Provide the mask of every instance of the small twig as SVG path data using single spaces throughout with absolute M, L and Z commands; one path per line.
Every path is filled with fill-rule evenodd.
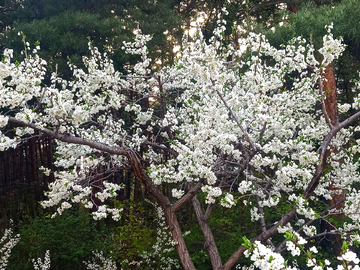
M 259 196 L 256 196 L 257 203 L 259 207 L 259 211 L 261 218 L 260 218 L 262 230 L 262 232 L 266 232 L 267 231 L 266 224 L 265 220 L 264 215 L 263 207 L 261 206 L 260 205 L 260 200 Z M 271 240 L 269 239 L 271 238 L 267 239 L 266 241 L 270 246 L 275 247 Z
M 339 201 L 333 205 L 332 205 L 326 209 L 321 212 L 320 215 L 321 216 L 325 215 L 328 212 L 332 209 L 339 205 L 340 204 L 344 201 L 345 194 L 344 193 L 342 200 Z M 275 252 L 282 253 L 280 252 L 284 251 L 286 243 L 289 240 L 285 239 L 275 250 Z M 315 222 L 315 218 L 314 220 L 310 220 L 302 225 L 303 226 L 296 231 L 298 233 L 300 233 L 302 231 L 304 226 L 308 226 Z
M 256 151 L 257 149 L 254 145 L 249 136 L 246 130 L 243 128 L 235 114 L 233 112 L 231 108 L 230 108 L 225 100 L 221 94 L 217 89 L 216 91 L 217 93 L 220 98 L 224 104 L 225 106 L 229 111 L 232 117 L 236 123 L 243 133 L 246 141 L 249 143 L 252 148 Z
M 259 139 L 259 143 L 262 147 L 263 143 L 262 142 L 264 133 L 265 133 L 267 122 L 265 122 L 263 127 L 260 132 Z

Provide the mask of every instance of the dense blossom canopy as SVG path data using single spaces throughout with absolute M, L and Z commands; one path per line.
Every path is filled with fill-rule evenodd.
M 251 34 L 240 40 L 238 49 L 223 43 L 223 22 L 219 19 L 219 25 L 209 43 L 205 42 L 200 32 L 192 42 L 184 42 L 176 63 L 153 73 L 147 53 L 146 43 L 151 38 L 137 31 L 134 43 L 124 43 L 125 52 L 140 55 L 141 61 L 128 70 L 128 75 L 124 76 L 115 70 L 106 53 L 102 54 L 89 43 L 92 57 L 84 58 L 85 70 L 69 64 L 73 72 L 73 81 L 61 79 L 56 72 L 51 73 L 50 84 L 44 83 L 48 70 L 45 62 L 26 44 L 24 61 L 12 63 L 12 50 L 6 50 L 0 65 L 0 150 L 16 147 L 25 138 L 34 132 L 55 138 L 57 143 L 56 173 L 42 167 L 43 173 L 54 173 L 57 179 L 49 185 L 48 200 L 41 203 L 45 207 L 59 205 L 56 215 L 71 207 L 73 203 L 80 203 L 89 208 L 95 207 L 95 196 L 102 202 L 116 195 L 121 186 L 104 181 L 100 191 L 94 194 L 89 172 L 99 164 L 106 165 L 109 170 L 120 168 L 132 168 L 134 174 L 163 209 L 184 268 L 193 269 L 174 213 L 191 199 L 206 239 L 212 236 L 205 233 L 207 224 L 200 218 L 209 216 L 214 203 L 227 208 L 236 207 L 239 200 L 252 205 L 250 212 L 252 220 L 263 223 L 263 233 L 235 253 L 223 266 L 210 253 L 214 269 L 229 269 L 244 252 L 260 269 L 281 269 L 285 267 L 279 249 L 271 250 L 262 243 L 278 232 L 284 234 L 288 240 L 284 245 L 294 256 L 298 256 L 306 243 L 304 235 L 313 237 L 320 233 L 312 224 L 315 219 L 325 219 L 328 214 L 339 209 L 325 204 L 320 212 L 312 207 L 318 202 L 330 200 L 333 194 L 346 189 L 345 208 L 340 209 L 352 221 L 339 228 L 334 228 L 334 232 L 351 232 L 360 228 L 359 213 L 360 192 L 353 187 L 359 179 L 359 163 L 354 161 L 354 155 L 360 151 L 360 141 L 353 138 L 359 128 L 348 125 L 360 116 L 359 112 L 339 124 L 331 124 L 323 105 L 325 92 L 321 86 L 321 77 L 327 65 L 339 56 L 345 48 L 341 41 L 333 38 L 330 25 L 320 50 L 321 62 L 317 60 L 313 46 L 300 37 L 279 49 L 273 48 L 262 34 Z M 281 202 L 286 202 L 294 207 L 280 221 L 267 228 L 263 213 Z M 120 219 L 121 209 L 98 205 L 94 214 L 95 220 L 110 215 L 115 219 Z M 346 113 L 350 108 L 359 109 L 360 100 L 358 96 L 353 104 L 339 104 L 338 109 L 340 114 Z M 346 249 L 339 260 L 359 263 L 354 253 Z M 197 195 L 204 192 L 208 211 L 203 215 Z M 173 198 L 168 198 L 161 192 L 161 185 L 171 184 Z M 308 265 L 317 269 L 322 266 L 309 254 Z M 358 242 L 359 237 L 353 234 L 350 244 Z M 329 189 L 330 180 L 338 189 Z M 309 249 L 310 254 L 318 253 L 316 249 Z M 331 169 L 325 171 L 325 160 Z M 132 120 L 126 120 L 125 115 L 131 115 Z

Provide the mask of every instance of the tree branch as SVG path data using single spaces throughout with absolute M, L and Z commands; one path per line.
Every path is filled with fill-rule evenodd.
M 251 239 L 251 242 L 258 241 L 263 242 L 278 233 L 277 228 L 281 225 L 285 225 L 289 222 L 295 217 L 296 213 L 296 208 L 294 205 L 291 210 L 286 214 L 273 226 L 269 229 L 259 235 L 258 236 Z M 245 246 L 241 245 L 230 257 L 226 263 L 225 263 L 221 269 L 222 270 L 230 270 L 232 267 L 244 253 L 247 249 Z
M 173 149 L 166 147 L 167 146 L 156 144 L 158 143 L 151 142 L 147 140 L 146 139 L 143 143 L 144 145 L 148 145 L 154 148 L 163 150 L 164 151 L 169 153 L 176 158 L 178 156 L 178 152 Z
M 198 222 L 203 233 L 205 240 L 205 242 L 204 247 L 207 252 L 209 255 L 213 269 L 220 269 L 222 265 L 221 259 L 211 230 L 208 223 L 208 218 L 207 218 L 203 215 L 200 203 L 196 195 L 192 198 L 192 202 Z M 213 204 L 209 205 L 206 211 L 206 215 L 210 216 L 211 210 L 213 208 Z
M 17 119 L 13 117 L 9 117 L 9 121 L 19 126 L 25 126 L 42 133 L 48 136 L 59 140 L 63 142 L 72 143 L 70 144 L 86 145 L 92 148 L 105 152 L 112 154 L 120 155 L 124 155 L 126 156 L 129 151 L 132 151 L 129 147 L 124 147 L 108 146 L 102 143 L 97 142 L 82 138 L 74 136 L 70 134 L 61 134 L 46 128 L 40 128 L 34 124 L 25 122 Z
M 265 232 L 266 232 L 267 228 L 266 230 L 266 223 L 265 221 L 263 208 L 264 207 L 260 206 L 260 200 L 259 196 L 256 196 L 256 198 L 258 205 L 259 209 L 259 213 L 261 217 L 260 219 L 261 223 L 262 231 Z M 269 239 L 266 240 L 266 241 L 270 246 L 275 247 L 271 240 Z
M 231 108 L 230 108 L 225 100 L 221 94 L 217 89 L 216 91 L 217 93 L 220 98 L 224 104 L 225 106 L 229 111 L 232 117 L 236 123 L 243 133 L 245 138 L 245 139 L 255 151 L 257 150 L 255 146 L 251 140 L 246 130 L 243 128 L 235 114 L 233 112 Z
M 320 215 L 320 216 L 324 215 L 332 209 L 341 204 L 344 200 L 344 197 L 343 199 L 337 202 L 321 212 Z M 285 248 L 286 242 L 289 240 L 285 239 L 275 250 L 275 252 L 281 253 Z M 308 226 L 310 225 L 318 219 L 313 219 L 311 220 L 310 220 L 304 224 L 303 224 L 301 228 L 300 228 L 295 232 L 300 233 L 302 231 L 304 226 Z M 344 196 L 345 198 L 345 194 L 344 192 Z
M 327 148 L 330 144 L 332 138 L 343 128 L 360 117 L 360 111 L 353 115 L 342 122 L 333 127 L 330 131 L 325 137 L 318 151 L 319 151 L 320 157 L 319 156 L 320 161 L 316 168 L 314 175 L 312 179 L 309 183 L 304 193 L 304 198 L 306 198 L 310 197 L 314 190 L 315 190 L 319 183 L 320 178 L 322 175 L 324 167 L 326 163 L 326 156 Z
M 186 203 L 194 197 L 200 190 L 202 186 L 203 182 L 201 179 L 195 186 L 191 187 L 191 188 L 187 193 L 174 203 L 171 210 L 175 213 Z

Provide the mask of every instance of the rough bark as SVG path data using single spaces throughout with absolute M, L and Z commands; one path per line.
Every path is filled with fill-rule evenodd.
M 167 208 L 165 211 L 165 216 L 166 214 L 168 224 L 174 241 L 175 247 L 180 258 L 180 260 L 184 269 L 189 270 L 196 270 L 196 269 L 189 254 L 186 244 L 182 235 L 181 229 L 176 216 L 171 209 Z
M 192 202 L 198 222 L 203 233 L 205 240 L 205 242 L 204 247 L 207 252 L 209 255 L 211 261 L 212 267 L 213 270 L 220 270 L 222 266 L 222 263 L 220 255 L 216 246 L 216 245 L 212 232 L 208 223 L 208 219 L 210 215 L 213 204 L 208 205 L 205 215 L 202 212 L 201 206 L 197 196 L 192 197 Z
M 326 112 L 333 126 L 338 125 L 339 121 L 337 106 L 337 99 L 336 82 L 333 64 L 333 62 L 326 67 L 322 77 L 322 82 L 324 94 L 326 98 L 324 102 L 325 104 Z M 344 190 L 338 187 L 337 188 L 337 184 L 330 180 L 329 186 L 329 190 L 333 192 L 331 195 L 330 205 L 334 205 L 337 204 L 336 209 L 339 210 L 344 207 L 343 203 L 338 204 L 338 202 L 342 201 L 344 194 Z M 341 252 L 342 242 L 340 235 L 334 235 L 334 249 L 336 256 L 340 256 Z M 336 154 L 339 150 L 333 147 L 331 147 L 326 156 L 328 158 L 332 152 Z M 338 214 L 331 214 L 336 218 L 343 216 Z M 330 163 L 324 166 L 331 167 Z M 341 163 L 341 159 L 339 162 Z
M 324 94 L 326 98 L 325 99 L 325 104 L 326 112 L 333 126 L 337 125 L 339 121 L 338 115 L 337 104 L 336 82 L 335 77 L 333 62 L 326 66 L 326 67 L 322 77 L 322 82 Z

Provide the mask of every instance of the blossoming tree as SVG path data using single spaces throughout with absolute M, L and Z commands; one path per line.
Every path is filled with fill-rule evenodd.
M 339 56 L 345 48 L 342 42 L 333 38 L 330 25 L 321 50 L 322 62 L 316 61 L 314 48 L 302 38 L 294 39 L 281 49 L 273 48 L 261 34 L 252 34 L 239 40 L 240 47 L 235 48 L 222 42 L 224 26 L 220 24 L 209 43 L 204 42 L 200 32 L 192 42 L 185 42 L 175 64 L 154 72 L 151 68 L 146 46 L 150 37 L 137 32 L 134 43 L 124 43 L 124 48 L 128 53 L 141 55 L 141 60 L 125 76 L 114 70 L 111 60 L 90 45 L 91 57 L 84 57 L 85 70 L 70 64 L 73 74 L 73 81 L 62 80 L 55 72 L 51 73 L 50 83 L 44 83 L 48 70 L 46 64 L 25 42 L 25 59 L 19 63 L 12 63 L 12 50 L 6 50 L 0 65 L 0 150 L 18 146 L 27 135 L 35 133 L 56 139 L 57 166 L 60 170 L 52 172 L 47 168 L 41 168 L 45 173 L 54 173 L 57 180 L 49 185 L 48 200 L 41 203 L 45 207 L 58 205 L 56 216 L 74 203 L 80 203 L 89 208 L 96 207 L 94 197 L 104 201 L 115 195 L 122 186 L 105 182 L 100 191 L 94 194 L 89 170 L 101 164 L 110 170 L 130 168 L 150 196 L 162 207 L 182 264 L 185 269 L 195 269 L 186 245 L 176 213 L 187 203 L 191 202 L 205 239 L 205 248 L 209 255 L 213 269 L 231 269 L 241 256 L 250 256 L 256 267 L 279 269 L 286 267 L 281 252 L 288 249 L 297 257 L 303 250 L 308 257 L 308 266 L 319 269 L 330 262 L 316 261 L 316 248 L 307 246 L 308 238 L 312 239 L 330 234 L 350 235 L 347 245 L 357 244 L 359 238 L 353 231 L 360 228 L 358 208 L 360 194 L 354 187 L 359 178 L 358 165 L 353 156 L 360 151 L 360 141 L 353 139 L 358 128 L 350 124 L 360 117 L 360 111 L 335 124 L 330 121 L 326 111 L 321 79 L 327 65 Z M 244 238 L 244 242 L 223 264 L 208 222 L 214 205 L 219 204 L 226 208 L 236 207 L 239 200 L 252 206 L 249 214 L 254 222 L 259 222 L 263 231 L 250 240 Z M 332 231 L 320 231 L 313 225 L 316 220 L 326 220 L 328 214 L 339 209 L 327 203 L 333 192 L 346 190 L 346 194 L 339 203 L 345 203 L 345 208 L 340 208 L 351 220 L 340 227 L 334 227 Z M 292 206 L 277 222 L 269 224 L 264 214 L 280 203 L 287 203 Z M 93 214 L 96 219 L 111 215 L 115 219 L 120 218 L 121 209 L 99 206 Z M 340 259 L 348 267 L 350 261 L 357 263 L 358 259 L 346 246 Z M 360 96 L 351 104 L 338 104 L 339 113 L 359 108 Z M 284 233 L 284 243 L 273 243 L 271 237 L 279 233 Z M 172 197 L 167 197 L 162 191 L 165 184 L 172 188 Z M 293 78 L 291 88 L 285 88 L 284 83 L 290 74 Z M 132 115 L 133 121 L 124 121 L 125 113 Z M 328 190 L 330 180 L 338 189 Z M 328 150 L 335 147 L 342 150 L 334 152 Z

